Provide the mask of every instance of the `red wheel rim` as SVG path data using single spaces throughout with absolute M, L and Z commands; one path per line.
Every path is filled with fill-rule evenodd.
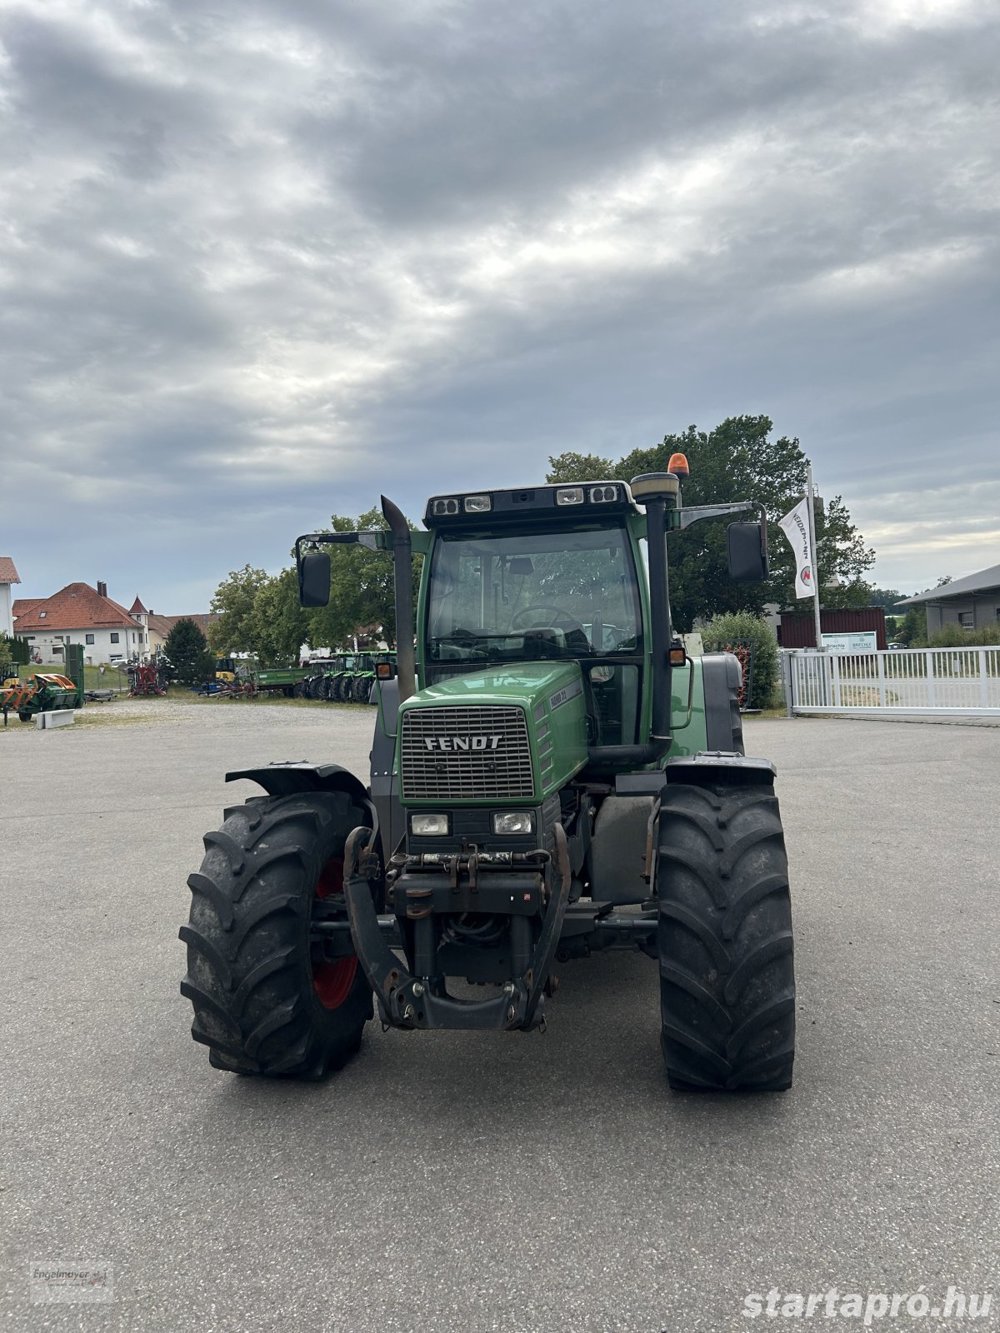
M 323 959 L 314 961 L 312 969 L 314 991 L 324 1008 L 332 1010 L 343 1004 L 351 992 L 358 969 L 358 960 L 355 954 L 332 961 Z M 343 858 L 336 857 L 330 859 L 323 868 L 315 888 L 315 897 L 320 900 L 343 892 Z

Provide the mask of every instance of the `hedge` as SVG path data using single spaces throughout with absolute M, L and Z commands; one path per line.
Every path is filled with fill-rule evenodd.
M 731 651 L 744 646 L 750 654 L 749 692 L 743 703 L 743 708 L 764 709 L 772 706 L 776 697 L 779 674 L 777 641 L 774 631 L 767 621 L 749 612 L 735 612 L 717 615 L 700 630 L 705 651 Z

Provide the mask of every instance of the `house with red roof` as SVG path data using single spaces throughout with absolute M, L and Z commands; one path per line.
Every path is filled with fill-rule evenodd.
M 0 556 L 0 632 L 9 636 L 13 635 L 12 586 L 21 582 L 12 558 L 8 556 Z
M 67 643 L 83 643 L 85 662 L 89 665 L 118 664 L 154 656 L 162 651 L 168 635 L 179 619 L 191 619 L 207 636 L 209 625 L 220 617 L 215 614 L 196 613 L 185 616 L 164 616 L 147 609 L 137 595 L 128 610 L 108 596 L 106 583 L 99 581 L 95 588 L 84 583 L 71 583 L 49 598 L 19 599 L 12 603 L 13 632 L 29 641 L 33 657 L 46 663 L 60 662 Z M 0 575 L 5 570 L 0 557 Z
M 108 596 L 106 583 L 98 582 L 96 588 L 80 582 L 70 584 L 48 598 L 15 600 L 12 608 L 15 633 L 28 641 L 34 658 L 43 662 L 57 662 L 63 658 L 66 644 L 77 643 L 84 645 L 84 659 L 87 664 L 116 663 L 146 656 L 151 649 L 144 608 L 130 612 Z M 142 607 L 137 597 L 135 606 Z

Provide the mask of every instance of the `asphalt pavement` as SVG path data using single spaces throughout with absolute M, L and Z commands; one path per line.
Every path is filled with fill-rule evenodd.
M 365 709 L 153 702 L 88 709 L 84 724 L 51 732 L 16 726 L 0 739 L 0 926 L 3 1023 L 0 1033 L 0 1318 L 9 1329 L 328 1330 L 346 1333 L 616 1331 L 707 1333 L 775 1325 L 747 1298 L 819 1294 L 902 1295 L 893 1327 L 967 1327 L 941 1317 L 909 1318 L 904 1299 L 922 1292 L 939 1309 L 948 1289 L 993 1296 L 993 1313 L 971 1326 L 1000 1329 L 1000 893 L 1000 729 L 805 718 L 747 723 L 747 749 L 775 760 L 791 864 L 799 994 L 799 1048 L 794 1089 L 783 1095 L 723 1098 L 670 1094 L 659 1056 L 656 965 L 637 952 L 563 965 L 545 1035 L 368 1033 L 359 1058 L 323 1085 L 259 1081 L 217 1073 L 189 1035 L 190 1007 L 177 991 L 186 960 L 176 932 L 188 913 L 187 874 L 200 863 L 201 835 L 254 788 L 222 783 L 224 770 L 277 759 L 337 760 L 365 773 L 373 715 Z M 81 1294 L 44 1274 L 107 1271 L 100 1303 L 57 1303 L 52 1296 Z M 826 1327 L 861 1327 L 861 1318 L 821 1316 Z

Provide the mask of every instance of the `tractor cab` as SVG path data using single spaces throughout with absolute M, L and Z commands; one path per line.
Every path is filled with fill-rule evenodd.
M 538 489 L 467 497 L 438 497 L 429 502 L 424 522 L 433 535 L 418 626 L 421 643 L 419 682 L 432 688 L 449 679 L 487 674 L 490 679 L 528 665 L 563 663 L 576 665 L 575 692 L 582 699 L 589 743 L 634 744 L 639 734 L 646 681 L 648 605 L 638 542 L 645 536 L 645 522 L 623 483 L 603 483 L 599 486 Z

